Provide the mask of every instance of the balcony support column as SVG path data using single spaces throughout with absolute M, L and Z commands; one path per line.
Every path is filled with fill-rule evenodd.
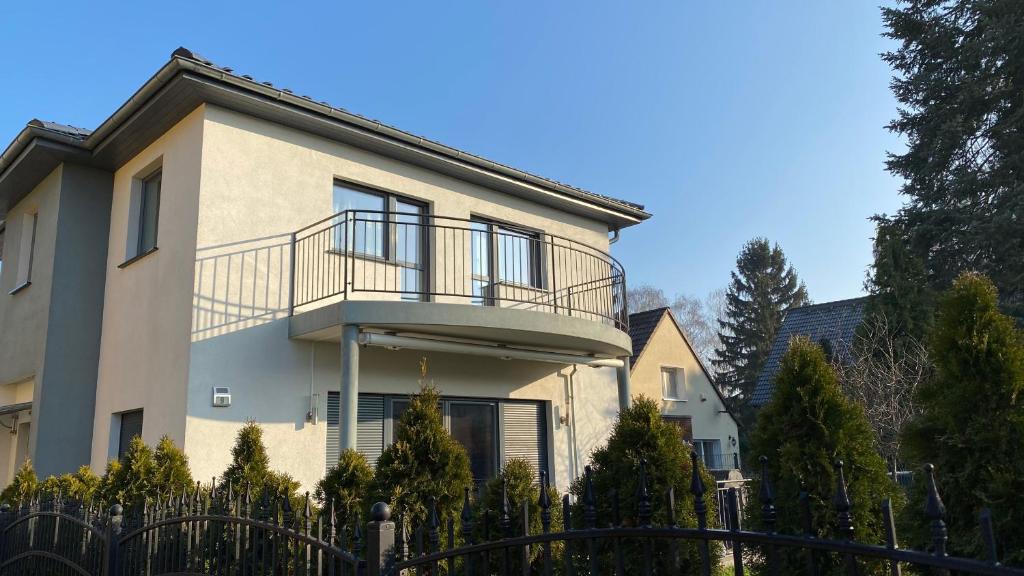
M 341 449 L 357 449 L 358 395 L 359 363 L 359 327 L 355 325 L 343 325 L 340 343 L 341 347 L 341 366 L 339 403 L 340 413 L 339 439 Z
M 620 412 L 629 408 L 631 404 L 630 379 L 630 357 L 622 356 L 623 365 L 616 368 L 619 406 Z

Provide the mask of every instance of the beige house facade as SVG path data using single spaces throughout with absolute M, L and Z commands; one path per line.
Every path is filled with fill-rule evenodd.
M 345 447 L 357 448 L 374 461 L 393 436 L 394 423 L 410 396 L 426 381 L 441 389 L 446 427 L 466 446 L 476 478 L 490 478 L 511 457 L 527 457 L 564 490 L 606 438 L 619 409 L 629 403 L 631 342 L 625 305 L 625 270 L 608 252 L 621 231 L 650 217 L 640 206 L 571 187 L 479 158 L 231 72 L 181 48 L 130 100 L 94 131 L 33 121 L 0 157 L 0 245 L 0 423 L 12 431 L 10 445 L 0 439 L 0 483 L 7 483 L 22 460 L 32 457 L 41 473 L 60 473 L 88 464 L 99 473 L 136 434 L 152 445 L 166 434 L 184 448 L 196 478 L 216 477 L 227 467 L 236 433 L 248 419 L 261 423 L 272 464 L 310 489 Z M 76 442 L 58 444 L 47 419 L 71 414 Z M 25 258 L 32 260 L 30 284 L 24 284 Z M 101 213 L 86 227 L 76 215 Z
M 630 315 L 630 330 L 632 338 L 631 383 L 633 393 L 656 400 L 660 405 L 663 418 L 677 426 L 683 439 L 690 443 L 707 468 L 721 480 L 738 479 L 741 463 L 739 450 L 737 421 L 729 411 L 724 399 L 669 308 L 661 308 Z

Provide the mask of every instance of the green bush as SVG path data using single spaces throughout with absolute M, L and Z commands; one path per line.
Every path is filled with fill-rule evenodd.
M 184 453 L 166 434 L 159 441 L 154 452 L 154 462 L 155 468 L 154 487 L 157 493 L 164 494 L 171 492 L 175 494 L 180 494 L 184 491 L 191 492 L 196 488 L 189 468 L 188 459 Z
M 861 542 L 877 544 L 884 541 L 881 513 L 881 500 L 891 497 L 897 509 L 901 503 L 901 492 L 887 475 L 886 464 L 876 450 L 873 432 L 861 408 L 842 394 L 836 375 L 819 346 L 801 337 L 792 339 L 775 381 L 776 389 L 771 402 L 762 408 L 752 435 L 750 456 L 756 460 L 766 456 L 768 473 L 774 490 L 778 532 L 799 534 L 803 532 L 798 496 L 802 489 L 809 493 L 812 521 L 817 537 L 832 537 L 837 515 L 831 502 L 836 488 L 835 462 L 842 459 L 850 499 L 853 503 L 854 538 Z M 804 555 L 794 551 L 780 552 L 783 573 L 798 573 L 804 565 Z M 762 522 L 760 505 L 747 506 L 746 526 L 756 530 L 769 528 Z M 755 478 L 749 487 L 752 498 L 756 498 L 761 488 L 760 478 Z M 822 573 L 836 573 L 836 558 L 830 558 L 831 564 L 822 566 Z
M 484 541 L 484 535 L 489 534 L 492 540 L 504 537 L 501 521 L 501 513 L 503 502 L 503 486 L 507 495 L 511 525 L 515 536 L 523 535 L 524 520 L 522 506 L 527 503 L 528 530 L 530 535 L 543 533 L 541 507 L 539 503 L 540 487 L 538 476 L 532 464 L 524 458 L 511 458 L 506 463 L 500 474 L 486 483 L 479 500 L 475 506 L 474 533 L 477 542 Z M 556 488 L 548 486 L 548 496 L 550 500 L 551 532 L 561 531 L 563 527 L 561 498 Z M 531 546 L 530 551 L 530 563 L 539 573 L 542 550 L 542 546 Z M 491 554 L 491 573 L 499 573 L 502 567 L 502 553 Z M 522 573 L 522 555 L 513 554 L 511 562 L 512 574 Z M 562 548 L 560 541 L 552 544 L 553 561 L 558 565 Z
M 364 455 L 354 449 L 345 449 L 341 453 L 337 464 L 330 468 L 323 479 L 317 483 L 314 492 L 314 498 L 321 507 L 329 510 L 332 503 L 338 518 L 345 522 L 368 510 L 367 500 L 373 477 L 373 471 Z
M 656 526 L 668 526 L 667 495 L 669 488 L 674 488 L 676 511 L 676 524 L 695 528 L 697 520 L 690 489 L 692 474 L 691 447 L 682 440 L 679 429 L 663 419 L 657 402 L 644 396 L 634 397 L 631 407 L 620 412 L 606 446 L 596 450 L 591 457 L 592 481 L 597 504 L 598 526 L 612 522 L 612 492 L 617 491 L 622 522 L 628 526 L 639 526 L 637 489 L 641 461 L 646 461 L 647 485 L 651 496 L 652 524 Z M 696 542 L 676 542 L 683 574 L 700 574 L 700 557 Z M 700 473 L 706 490 L 704 498 L 709 526 L 717 519 L 716 482 L 701 465 Z M 623 541 L 627 573 L 639 573 L 643 564 L 643 546 L 637 541 Z M 584 478 L 578 478 L 570 488 L 576 502 L 573 507 L 573 525 L 582 528 L 584 517 L 583 499 L 585 488 Z M 670 543 L 658 540 L 654 545 L 654 571 L 669 573 Z M 609 543 L 602 542 L 602 564 L 607 568 L 613 566 Z M 712 545 L 712 563 L 717 565 L 718 549 Z
M 248 421 L 239 431 L 232 449 L 232 462 L 220 478 L 220 487 L 225 490 L 230 486 L 236 495 L 248 490 L 253 501 L 258 503 L 264 498 L 276 498 L 283 494 L 287 495 L 294 511 L 298 512 L 304 503 L 297 493 L 299 485 L 289 474 L 272 470 L 266 448 L 263 442 L 263 430 L 255 421 Z
M 81 502 L 92 500 L 98 493 L 102 479 L 93 472 L 89 466 L 83 465 L 74 473 L 69 473 L 58 476 L 50 476 L 41 483 L 39 488 L 40 492 L 51 495 L 60 495 L 65 498 L 69 498 Z
M 457 518 L 462 508 L 464 489 L 472 486 L 473 480 L 466 451 L 444 428 L 439 404 L 440 394 L 436 388 L 428 384 L 422 387 L 420 393 L 412 396 L 410 404 L 395 425 L 394 442 L 384 450 L 377 463 L 373 492 L 379 500 L 390 503 L 396 513 L 404 518 L 411 528 L 425 525 L 430 497 L 436 497 L 438 513 L 441 518 Z
M 996 289 L 986 277 L 963 273 L 940 301 L 930 349 L 936 366 L 936 377 L 918 388 L 917 400 L 923 412 L 910 424 L 905 435 L 908 454 L 918 466 L 932 462 L 936 468 L 936 481 L 947 510 L 946 519 L 951 553 L 979 557 L 985 556 L 977 520 L 982 507 L 991 507 L 996 535 L 1005 554 L 1004 563 L 1024 566 L 1024 509 L 1019 502 L 1024 490 L 1024 458 L 1020 454 L 1024 441 L 1024 337 L 1011 318 L 998 312 Z M 926 546 L 928 520 L 923 517 L 923 488 L 914 490 L 906 524 L 917 531 L 906 534 L 914 546 Z M 920 471 L 915 487 L 924 486 Z
M 152 500 L 158 497 L 165 498 L 167 494 L 158 494 L 156 490 L 156 465 L 152 449 L 145 444 L 139 436 L 131 438 L 128 449 L 116 464 L 109 465 L 103 496 L 110 503 L 118 503 L 126 508 L 144 504 L 148 500 Z
M 39 482 L 30 459 L 26 459 L 15 475 L 11 483 L 0 494 L 0 501 L 12 506 L 18 506 L 26 499 L 35 495 L 39 487 Z

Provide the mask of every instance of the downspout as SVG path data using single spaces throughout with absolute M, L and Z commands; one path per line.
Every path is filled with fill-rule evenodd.
M 609 245 L 615 244 L 619 240 L 620 236 L 620 231 L 617 227 L 611 231 L 612 235 L 608 240 Z
M 310 387 L 309 398 L 310 402 L 309 409 L 306 416 L 306 421 L 313 424 L 314 426 L 318 424 L 318 394 L 315 393 L 315 354 L 316 342 L 311 342 L 310 377 Z
M 567 376 L 568 400 L 569 417 L 570 421 L 570 428 L 571 466 L 570 475 L 572 479 L 579 477 L 579 467 L 580 457 L 577 439 L 576 417 L 575 406 L 575 376 L 578 370 L 578 366 L 573 364 L 571 370 Z

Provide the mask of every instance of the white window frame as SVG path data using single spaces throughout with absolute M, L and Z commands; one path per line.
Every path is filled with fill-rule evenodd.
M 161 208 L 163 196 L 163 172 L 162 157 L 154 161 L 132 178 L 125 252 L 125 260 L 118 268 L 123 268 L 136 261 L 158 250 Z M 146 184 L 150 182 L 155 178 L 160 178 L 160 182 L 156 200 L 155 215 L 153 223 L 153 247 L 143 248 L 144 228 L 146 224 L 146 196 L 145 192 Z
M 39 215 L 38 211 L 33 211 L 23 215 L 21 221 L 21 229 L 15 286 L 9 293 L 13 295 L 30 286 L 35 257 Z
M 665 365 L 660 368 L 661 384 L 661 392 L 663 400 L 683 402 L 687 402 L 686 385 L 686 374 L 684 368 L 677 366 L 671 366 Z M 675 374 L 675 379 L 676 395 L 671 395 L 667 394 L 665 376 L 669 373 Z

